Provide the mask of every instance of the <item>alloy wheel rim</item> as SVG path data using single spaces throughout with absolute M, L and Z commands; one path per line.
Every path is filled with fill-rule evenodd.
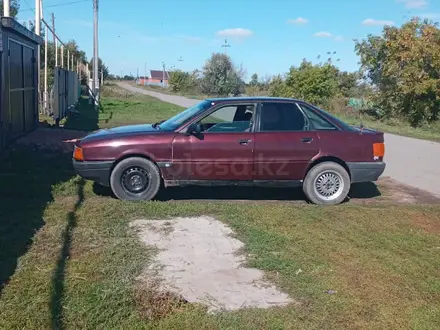
M 324 171 L 317 176 L 314 182 L 314 189 L 315 193 L 319 198 L 323 200 L 330 201 L 336 199 L 341 195 L 344 188 L 344 182 L 341 176 L 337 172 L 333 171 Z

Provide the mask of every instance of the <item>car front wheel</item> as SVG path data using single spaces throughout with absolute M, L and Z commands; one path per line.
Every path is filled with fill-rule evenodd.
M 129 200 L 133 201 L 150 200 L 156 196 L 159 190 L 161 183 L 161 179 L 159 170 L 155 164 L 149 160 L 139 157 L 132 157 L 123 160 L 118 163 L 113 170 L 110 177 L 110 185 L 112 190 L 116 197 L 122 200 Z
M 345 169 L 339 164 L 332 162 L 324 162 L 318 164 L 311 169 L 307 174 L 303 184 L 303 190 L 308 199 L 314 204 L 323 205 L 334 205 L 342 203 L 346 198 L 349 192 L 351 183 L 349 175 Z

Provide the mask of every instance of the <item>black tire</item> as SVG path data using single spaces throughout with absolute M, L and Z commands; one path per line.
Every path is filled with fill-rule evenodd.
M 139 157 L 132 157 L 120 161 L 114 168 L 110 177 L 110 185 L 113 192 L 118 199 L 134 201 L 151 200 L 157 195 L 161 185 L 161 178 L 159 170 L 153 162 L 147 159 Z
M 342 166 L 337 163 L 329 161 L 330 162 L 323 162 L 316 165 L 310 169 L 305 178 L 303 184 L 303 190 L 306 196 L 312 204 L 323 205 L 336 205 L 342 203 L 346 199 L 350 189 L 351 181 L 348 172 Z M 318 178 L 322 178 L 325 174 L 333 176 L 335 175 L 339 177 L 340 182 L 344 185 L 331 197 L 327 198 L 319 193 L 318 188 L 315 189 L 315 182 Z

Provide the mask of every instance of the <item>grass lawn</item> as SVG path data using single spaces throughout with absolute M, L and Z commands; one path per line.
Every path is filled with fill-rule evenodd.
M 296 201 L 275 202 L 266 200 L 271 193 L 265 189 L 258 190 L 260 201 L 239 202 L 215 200 L 216 192 L 205 188 L 203 196 L 214 201 L 173 201 L 173 189 L 162 200 L 136 203 L 119 201 L 111 197 L 109 191 L 75 176 L 70 165 L 70 154 L 17 148 L 2 156 L 0 168 L 0 329 L 327 329 L 396 329 L 401 328 L 440 329 L 440 205 L 398 205 L 389 201 L 361 203 L 353 201 L 337 207 L 319 207 Z M 161 307 L 160 301 L 138 287 L 135 279 L 152 258 L 154 251 L 143 246 L 129 227 L 130 221 L 138 218 L 157 219 L 200 214 L 211 215 L 231 226 L 239 239 L 245 243 L 249 266 L 261 268 L 272 281 L 298 301 L 298 305 L 266 310 L 249 309 L 231 313 L 208 314 L 199 306 L 188 304 L 171 309 L 161 318 L 151 318 L 149 311 Z M 105 118 L 111 108 L 116 123 L 129 123 L 132 119 L 115 105 L 127 103 L 126 112 L 133 110 L 137 120 L 151 122 L 174 113 L 176 108 L 149 98 L 156 110 L 140 105 L 141 97 L 124 97 L 103 98 L 104 111 L 98 119 Z M 82 115 L 95 118 L 85 102 L 82 107 Z M 291 190 L 286 190 L 287 199 L 291 198 Z M 328 294 L 325 290 L 335 290 L 336 294 Z M 113 125 L 99 120 L 98 124 Z

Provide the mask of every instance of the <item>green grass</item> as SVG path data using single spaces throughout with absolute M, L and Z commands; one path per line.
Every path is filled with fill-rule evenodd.
M 272 193 L 264 189 L 256 191 L 261 201 L 242 202 L 220 201 L 178 201 L 166 200 L 179 195 L 179 189 L 169 191 L 162 201 L 136 203 L 119 201 L 109 196 L 109 191 L 73 175 L 69 154 L 17 148 L 5 154 L 0 162 L 0 304 L 0 329 L 289 329 L 436 329 L 440 327 L 440 261 L 438 257 L 440 236 L 440 205 L 396 205 L 389 200 L 373 203 L 350 202 L 337 207 L 320 207 L 289 201 L 277 203 L 264 200 Z M 266 310 L 249 309 L 231 313 L 207 314 L 202 307 L 189 304 L 170 310 L 165 316 L 153 320 L 148 317 L 148 311 L 161 305 L 151 294 L 138 287 L 135 279 L 153 256 L 153 251 L 141 244 L 129 226 L 131 220 L 142 218 L 153 219 L 202 214 L 214 216 L 233 228 L 238 238 L 244 242 L 249 265 L 264 270 L 268 278 L 298 301 L 297 305 Z M 205 189 L 201 196 L 216 199 L 215 190 Z M 150 113 L 158 116 L 157 112 L 147 112 L 137 118 L 151 122 Z M 330 289 L 338 292 L 331 295 L 324 292 Z M 103 105 L 114 102 L 104 98 Z M 188 188 L 184 194 L 192 194 Z

